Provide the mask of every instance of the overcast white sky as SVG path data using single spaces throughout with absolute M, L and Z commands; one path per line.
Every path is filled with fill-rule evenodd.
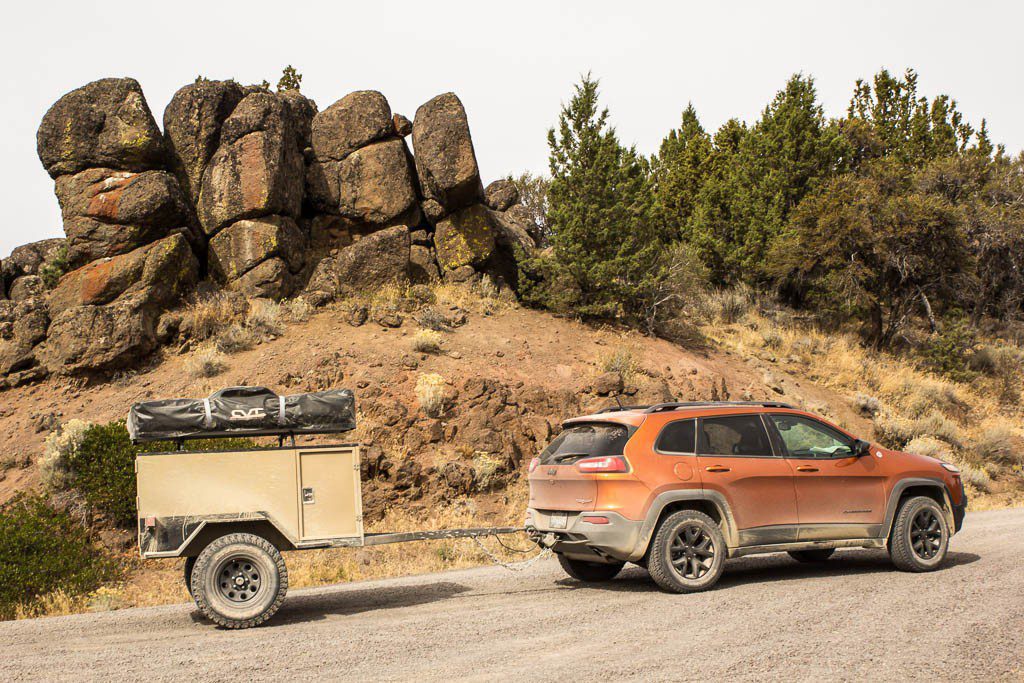
M 622 139 L 652 153 L 689 100 L 694 102 L 706 127 L 712 130 L 733 115 L 751 122 L 789 75 L 798 71 L 813 75 L 828 114 L 844 112 L 856 77 L 869 77 L 882 67 L 898 72 L 912 66 L 920 72 L 920 87 L 925 94 L 950 93 L 973 122 L 987 116 L 993 139 L 1017 153 L 1024 145 L 1024 90 L 1021 86 L 1024 46 L 1018 34 L 1024 12 L 1018 2 L 657 2 L 531 2 L 464 2 L 384 0 L 359 2 L 135 2 L 42 2 L 8 3 L 0 32 L 0 57 L 4 66 L 3 124 L 0 128 L 0 187 L 4 188 L 0 257 L 19 244 L 62 234 L 58 207 L 51 182 L 35 155 L 35 131 L 44 112 L 62 93 L 105 76 L 132 76 L 141 83 L 158 123 L 173 92 L 199 75 L 273 84 L 289 62 L 304 75 L 302 91 L 324 108 L 353 89 L 380 89 L 395 110 L 411 117 L 419 104 L 442 91 L 454 90 L 466 105 L 484 182 L 521 170 L 547 170 L 546 132 L 580 74 L 589 71 L 601 79 L 603 97 Z

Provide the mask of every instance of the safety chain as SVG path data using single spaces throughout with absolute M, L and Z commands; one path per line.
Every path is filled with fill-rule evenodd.
M 524 561 L 511 563 L 505 562 L 483 544 L 478 536 L 471 537 L 474 541 L 489 558 L 492 562 L 510 571 L 523 571 L 527 569 L 539 560 L 552 552 L 550 548 L 546 548 L 532 558 Z M 524 552 L 516 549 L 508 548 L 517 552 Z M 505 548 L 504 544 L 500 544 Z

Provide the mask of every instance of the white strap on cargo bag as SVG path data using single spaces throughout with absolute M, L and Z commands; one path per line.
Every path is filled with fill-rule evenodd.
M 278 425 L 283 427 L 285 423 L 285 395 L 278 395 L 279 404 Z
M 209 398 L 204 398 L 203 402 L 205 413 L 205 426 L 208 428 L 212 428 L 213 424 L 211 407 L 211 403 Z

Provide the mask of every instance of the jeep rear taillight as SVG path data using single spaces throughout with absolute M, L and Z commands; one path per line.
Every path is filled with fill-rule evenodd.
M 534 457 L 529 463 L 528 472 L 531 473 L 539 466 L 540 460 L 538 457 Z
M 603 456 L 583 459 L 576 462 L 575 465 L 578 471 L 585 473 L 624 473 L 628 471 L 628 464 L 623 456 Z

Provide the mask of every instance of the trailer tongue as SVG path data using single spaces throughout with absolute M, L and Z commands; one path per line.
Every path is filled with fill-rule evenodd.
M 361 499 L 360 444 L 296 445 L 294 436 L 344 432 L 355 428 L 354 396 L 347 390 L 281 397 L 261 387 L 236 387 L 219 391 L 207 399 L 177 399 L 132 405 L 128 422 L 131 435 L 137 441 L 170 440 L 178 450 L 140 454 L 136 460 L 139 548 L 143 558 L 186 557 L 185 581 L 200 610 L 213 621 L 228 628 L 245 628 L 263 623 L 277 611 L 287 591 L 287 571 L 281 551 L 339 547 L 363 547 L 410 541 L 481 537 L 523 531 L 520 527 L 485 527 L 388 533 L 364 533 Z M 277 435 L 278 447 L 222 451 L 182 451 L 185 439 Z

